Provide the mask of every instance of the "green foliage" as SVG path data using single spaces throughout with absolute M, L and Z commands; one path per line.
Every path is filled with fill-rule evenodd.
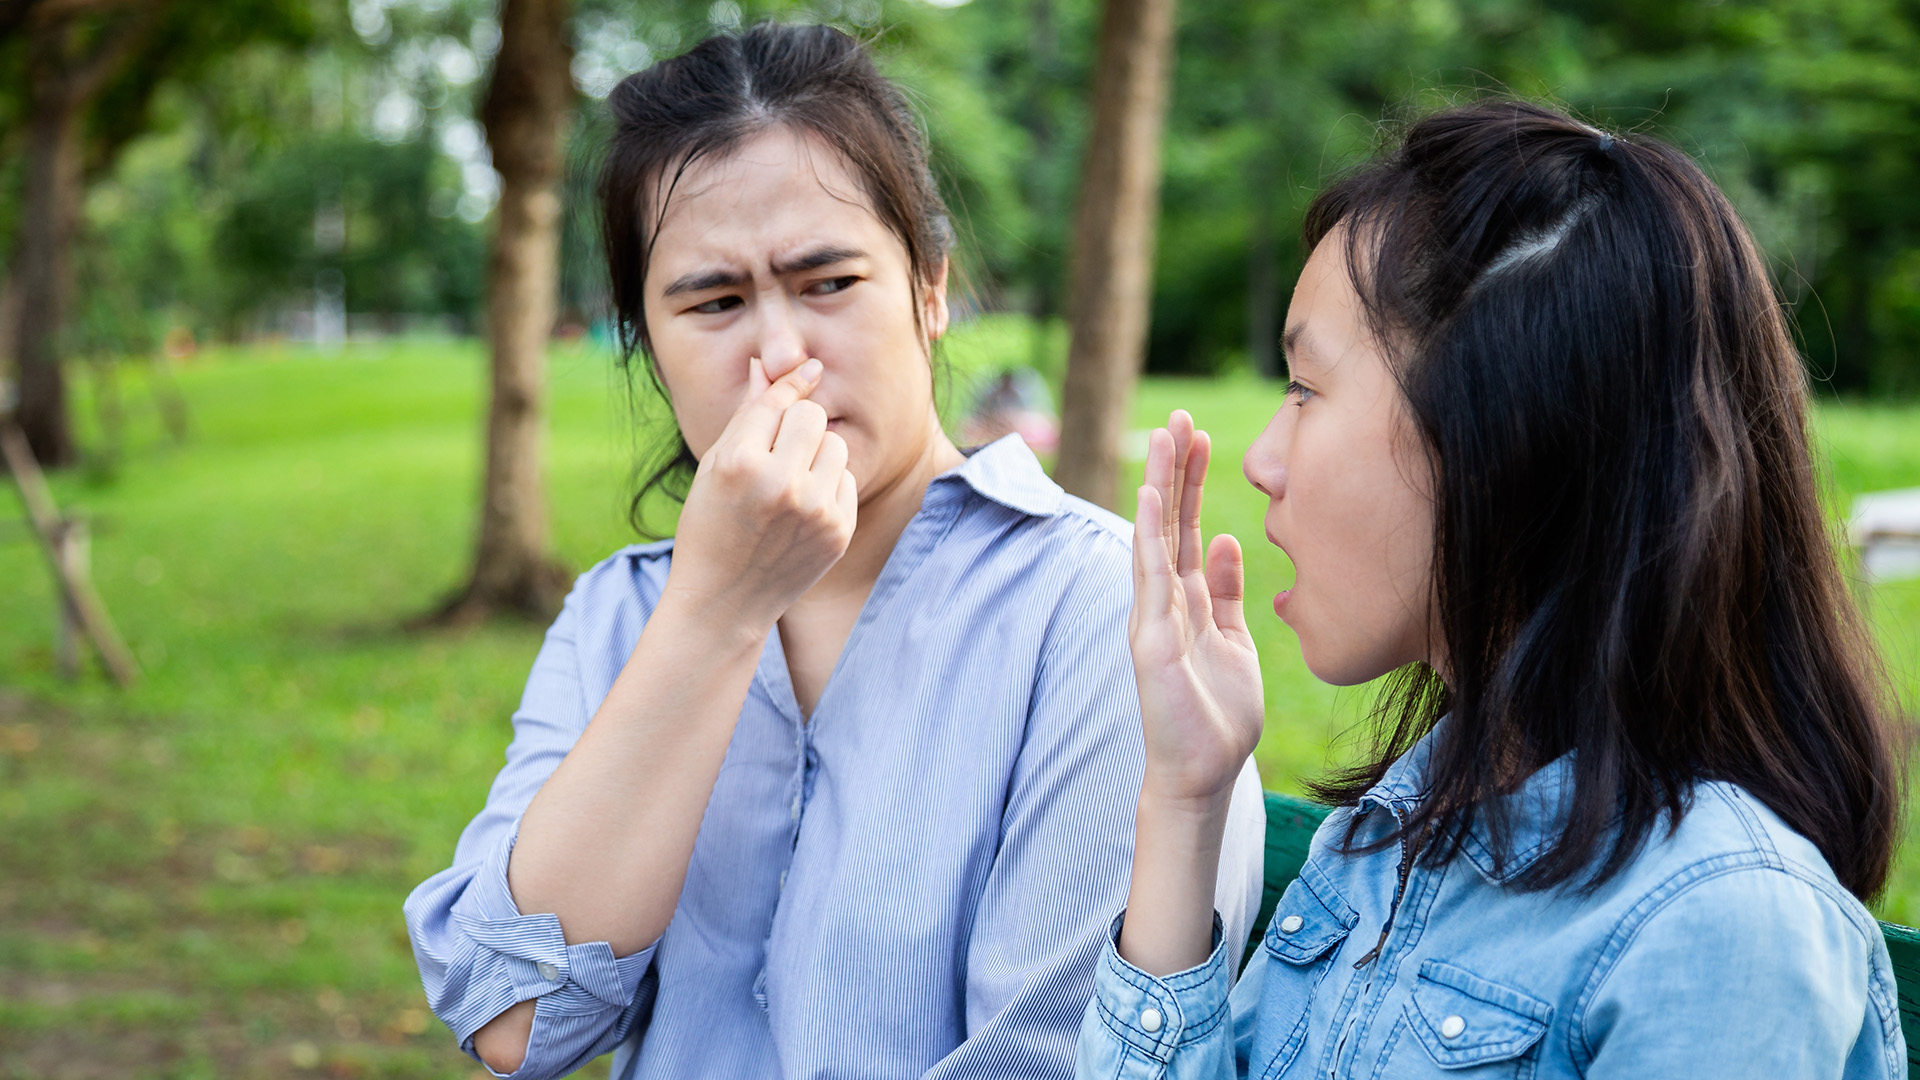
M 1374 149 L 1385 123 L 1480 92 L 1550 98 L 1607 124 L 1668 136 L 1698 156 L 1752 222 L 1796 311 L 1813 368 L 1835 390 L 1905 395 L 1920 390 L 1920 200 L 1920 84 L 1909 76 L 1920 37 L 1920 12 L 1899 0 L 1745 0 L 1599 5 L 1552 0 L 1421 0 L 1405 4 L 1289 0 L 1183 4 L 1168 128 L 1149 370 L 1206 374 L 1245 365 L 1252 310 L 1283 306 L 1302 257 L 1295 240 L 1303 207 L 1328 178 Z M 889 35 L 895 74 L 919 89 L 953 202 L 965 220 L 971 285 L 988 306 L 1063 314 L 1065 269 L 1098 6 L 1085 0 L 977 0 L 937 14 L 904 2 L 885 11 L 912 32 Z
M 345 133 L 292 144 L 258 164 L 243 181 L 218 227 L 214 253 L 248 290 L 234 302 L 258 306 L 263 300 L 288 298 L 312 289 L 317 276 L 339 274 L 348 311 L 442 313 L 468 318 L 478 311 L 486 246 L 478 229 L 454 216 L 460 178 L 456 167 L 430 145 L 418 140 L 390 144 Z M 320 244 L 315 209 L 339 214 L 337 251 Z
M 1384 123 L 1479 92 L 1552 98 L 1602 122 L 1670 137 L 1701 158 L 1749 219 L 1774 265 L 1815 372 L 1839 392 L 1904 395 L 1920 392 L 1920 178 L 1920 83 L 1909 76 L 1920 42 L 1920 13 L 1907 0 L 1697 0 L 1599 5 L 1577 0 L 1416 0 L 1412 3 L 1230 0 L 1183 4 L 1167 135 L 1149 370 L 1217 373 L 1268 361 L 1264 327 L 1283 307 L 1302 256 L 1294 236 L 1312 193 L 1376 146 Z M 323 267 L 303 205 L 325 201 L 331 176 L 350 197 L 349 250 L 335 259 L 352 313 L 473 315 L 490 191 L 472 109 L 497 32 L 483 0 L 366 0 L 306 7 L 289 0 L 180 5 L 178 19 L 204 20 L 209 46 L 180 53 L 170 82 L 120 108 L 98 137 L 178 143 L 171 152 L 129 153 L 102 181 L 123 190 L 90 211 L 89 281 L 111 296 L 89 300 L 83 342 L 135 348 L 172 323 L 238 334 L 310 293 Z M 568 319 L 591 325 L 605 315 L 592 186 L 606 119 L 598 100 L 620 77 L 720 30 L 768 17 L 832 22 L 864 38 L 918 104 L 958 227 L 958 294 L 967 308 L 1061 317 L 1099 6 L 1098 0 L 975 0 L 952 8 L 914 0 L 581 0 L 573 26 L 582 109 L 571 137 L 564 285 Z M 20 45 L 0 41 L 0 144 L 19 128 Z M 268 39 L 309 41 L 303 59 L 281 49 L 233 48 L 242 14 L 259 9 Z M 0 160 L 0 228 L 9 231 L 18 166 Z

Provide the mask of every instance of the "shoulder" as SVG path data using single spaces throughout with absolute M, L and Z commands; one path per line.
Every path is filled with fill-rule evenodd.
M 1733 784 L 1709 782 L 1696 785 L 1689 809 L 1671 833 L 1658 829 L 1622 875 L 1614 930 L 1601 945 L 1579 1009 L 1588 1023 L 1620 1010 L 1624 1001 L 1653 1002 L 1688 993 L 1724 1006 L 1732 997 L 1800 1001 L 1810 1023 L 1823 1005 L 1842 1023 L 1869 999 L 1897 1025 L 1891 973 L 1878 924 L 1864 906 L 1841 886 L 1815 847 L 1753 796 Z
M 1042 520 L 1035 537 L 1038 547 L 1032 556 L 1059 580 L 1061 609 L 1072 617 L 1065 621 L 1068 628 L 1090 629 L 1076 617 L 1097 618 L 1124 629 L 1125 615 L 1133 603 L 1131 524 L 1110 511 L 1071 495 L 1064 495 L 1056 513 Z
M 1090 542 L 1105 546 L 1116 546 L 1124 552 L 1131 552 L 1132 524 L 1116 513 L 1073 495 L 1063 493 L 1057 517 L 1074 530 L 1087 532 Z
M 1864 906 L 1840 884 L 1818 849 L 1758 799 L 1735 784 L 1703 781 L 1695 786 L 1688 809 L 1672 832 L 1657 828 L 1628 871 L 1641 894 L 1622 927 L 1663 916 L 1683 921 L 1700 908 L 1743 898 L 1747 901 L 1719 913 L 1722 920 L 1760 930 L 1759 923 L 1774 917 L 1796 922 L 1818 910 L 1822 917 L 1847 926 L 1858 938 L 1878 940 L 1878 926 Z
M 1116 581 L 1126 582 L 1130 601 L 1132 545 L 1132 525 L 1113 512 L 1077 497 L 1063 493 L 1056 510 L 1049 515 L 1033 518 L 1028 541 L 1035 546 L 1031 557 L 1046 560 L 1055 570 L 1073 578 L 1106 584 Z
M 674 540 L 667 539 L 650 543 L 630 545 L 611 554 L 579 575 L 565 600 L 561 622 L 571 621 L 577 629 L 590 633 L 637 616 L 641 623 L 650 615 L 660 596 L 671 561 Z
M 947 476 L 935 483 L 964 491 L 957 516 L 939 534 L 937 564 L 965 578 L 968 590 L 1016 600 L 1024 612 L 1091 608 L 1107 614 L 1131 605 L 1131 525 L 1113 512 L 1068 494 L 1047 478 L 1022 444 L 1014 464 L 1031 471 L 1016 483 L 991 474 L 1006 470 L 1012 454 L 997 445 L 981 451 L 970 465 L 978 475 Z M 997 459 L 980 465 L 990 452 Z

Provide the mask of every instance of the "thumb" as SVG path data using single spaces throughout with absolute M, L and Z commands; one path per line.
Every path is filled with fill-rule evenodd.
M 1243 554 L 1236 538 L 1229 534 L 1217 535 L 1209 547 L 1205 571 L 1211 603 L 1213 622 L 1223 631 L 1247 633 L 1243 607 L 1244 589 L 1244 565 Z
M 746 400 L 750 401 L 756 398 L 770 387 L 771 383 L 766 374 L 763 362 L 759 357 L 755 356 L 749 359 Z

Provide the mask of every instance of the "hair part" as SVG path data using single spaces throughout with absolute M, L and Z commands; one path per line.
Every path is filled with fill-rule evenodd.
M 1901 782 L 1891 738 L 1891 697 L 1820 507 L 1809 443 L 1806 374 L 1753 238 L 1721 192 L 1683 152 L 1654 138 L 1608 134 L 1542 106 L 1495 99 L 1437 113 L 1413 124 L 1398 147 L 1319 194 L 1305 218 L 1304 241 L 1311 250 L 1342 224 L 1353 283 L 1401 384 L 1413 423 L 1434 465 L 1434 613 L 1449 679 L 1421 665 L 1392 679 L 1378 703 L 1368 758 L 1313 785 L 1325 800 L 1351 804 L 1430 731 L 1429 795 L 1401 828 L 1411 836 L 1433 829 L 1429 858 L 1451 858 L 1477 822 L 1504 866 L 1512 856 L 1508 793 L 1540 766 L 1569 755 L 1573 792 L 1563 829 L 1514 882 L 1524 888 L 1597 887 L 1623 868 L 1661 822 L 1677 828 L 1693 782 L 1718 779 L 1742 786 L 1818 847 L 1842 884 L 1864 900 L 1883 889 L 1894 850 Z
M 654 389 L 662 391 L 645 314 L 644 288 L 654 245 L 677 183 L 696 162 L 725 156 L 754 135 L 780 126 L 815 138 L 840 155 L 861 184 L 871 210 L 905 247 L 913 291 L 913 314 L 919 326 L 922 293 L 935 282 L 953 244 L 948 215 L 930 169 L 926 137 L 900 88 L 878 72 L 863 45 L 834 27 L 765 22 L 744 31 L 711 36 L 678 57 L 662 61 L 621 81 L 607 98 L 614 129 L 599 177 L 603 237 L 622 364 L 630 376 L 637 357 Z M 644 501 L 657 490 L 677 502 L 685 498 L 697 463 L 678 431 L 639 469 L 641 478 L 629 507 L 629 520 L 641 535 L 655 535 L 644 521 Z

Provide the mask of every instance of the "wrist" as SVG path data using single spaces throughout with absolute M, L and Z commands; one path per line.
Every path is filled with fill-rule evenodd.
M 1230 776 L 1224 785 L 1195 787 L 1158 774 L 1150 765 L 1144 775 L 1139 802 L 1139 815 L 1144 817 L 1151 813 L 1155 820 L 1190 829 L 1223 829 L 1237 776 Z
M 744 653 L 758 656 L 778 616 L 759 618 L 743 610 L 740 606 L 712 594 L 684 588 L 676 588 L 671 576 L 649 621 L 648 629 L 668 634 L 671 639 L 690 646 L 703 655 L 719 657 Z

